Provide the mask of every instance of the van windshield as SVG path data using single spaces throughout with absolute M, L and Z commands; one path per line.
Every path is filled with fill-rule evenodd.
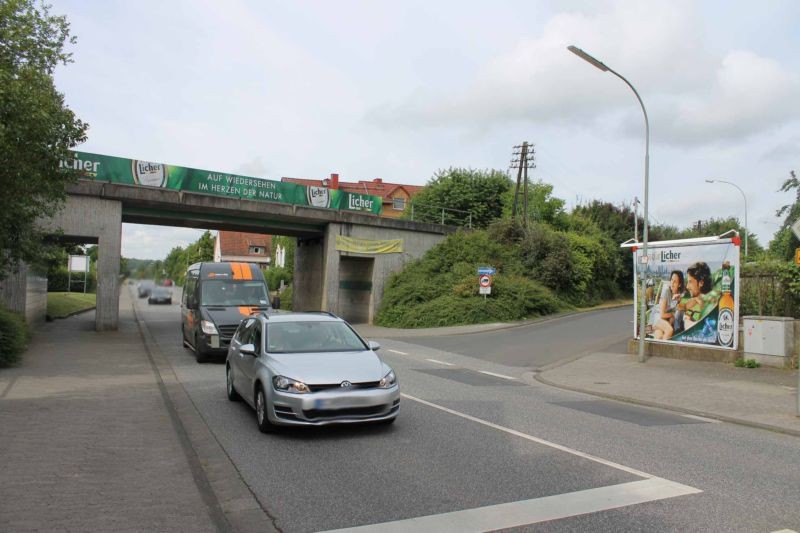
M 270 301 L 264 281 L 205 280 L 204 280 L 201 283 L 201 305 L 206 306 L 268 306 Z

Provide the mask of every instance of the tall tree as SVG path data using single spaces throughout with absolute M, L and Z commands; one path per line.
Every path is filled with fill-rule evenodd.
M 503 195 L 511 189 L 512 181 L 505 173 L 495 170 L 484 171 L 458 168 L 438 171 L 420 192 L 413 198 L 414 220 L 441 223 L 444 218 L 444 224 L 466 225 L 471 214 L 472 225 L 479 228 L 486 227 L 493 221 L 502 217 L 504 204 Z M 410 217 L 410 207 L 407 207 L 406 217 Z
M 72 172 L 59 169 L 59 161 L 68 158 L 69 150 L 85 140 L 87 126 L 66 106 L 63 95 L 56 90 L 53 79 L 54 70 L 58 65 L 71 63 L 71 54 L 65 51 L 65 45 L 76 40 L 69 35 L 69 26 L 65 17 L 50 15 L 49 6 L 30 0 L 3 0 L 0 4 L 0 184 L 4 193 L 0 197 L 0 280 L 21 261 L 39 262 L 44 254 L 43 235 L 35 226 L 36 219 L 53 213 L 64 201 L 66 184 L 75 177 Z
M 800 180 L 797 178 L 795 170 L 791 170 L 789 178 L 786 179 L 779 190 L 781 192 L 789 192 L 794 190 L 795 194 L 795 198 L 793 203 L 782 206 L 776 213 L 777 217 L 785 216 L 782 227 L 775 235 L 769 246 L 769 250 L 772 255 L 787 260 L 793 259 L 796 248 L 800 247 L 800 240 L 797 239 L 791 230 L 791 226 L 796 220 L 800 219 Z

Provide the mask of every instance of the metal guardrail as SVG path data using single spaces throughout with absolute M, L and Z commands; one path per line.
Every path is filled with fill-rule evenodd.
M 441 211 L 441 224 L 445 226 L 445 212 L 449 212 L 464 213 L 468 215 L 467 223 L 469 228 L 472 229 L 472 212 L 470 211 L 461 210 L 426 204 L 422 204 L 411 202 L 409 202 L 411 208 L 410 211 L 411 221 L 414 221 L 415 213 L 415 205 L 422 207 L 428 208 Z

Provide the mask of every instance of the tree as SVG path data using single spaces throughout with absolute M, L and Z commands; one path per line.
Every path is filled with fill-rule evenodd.
M 795 170 L 790 170 L 790 177 L 786 179 L 779 190 L 779 192 L 784 192 L 795 191 L 795 199 L 793 203 L 782 206 L 776 213 L 778 217 L 786 215 L 781 229 L 774 237 L 769 246 L 770 253 L 774 256 L 786 260 L 791 260 L 794 256 L 795 249 L 800 246 L 800 242 L 794 235 L 790 228 L 793 223 L 800 218 L 800 180 L 797 178 Z
M 511 189 L 512 183 L 510 179 L 505 173 L 495 170 L 482 171 L 458 168 L 438 171 L 420 192 L 413 198 L 414 220 L 428 222 L 449 224 L 466 226 L 471 212 L 473 227 L 484 228 L 493 221 L 502 217 L 504 204 L 503 195 Z M 410 205 L 403 217 L 410 218 Z M 446 211 L 442 214 L 442 207 L 454 211 Z
M 44 233 L 34 225 L 39 217 L 51 215 L 62 205 L 66 195 L 66 184 L 76 177 L 73 171 L 59 169 L 59 162 L 68 158 L 70 149 L 85 141 L 87 125 L 79 120 L 65 104 L 63 95 L 56 90 L 53 79 L 54 70 L 58 65 L 71 63 L 71 54 L 64 51 L 65 45 L 75 43 L 75 38 L 69 36 L 69 26 L 65 17 L 50 15 L 49 6 L 39 4 L 33 0 L 6 0 L 0 3 L 0 185 L 4 191 L 0 198 L 0 280 L 21 261 L 40 263 L 45 253 Z
M 553 185 L 542 182 L 541 180 L 534 182 L 529 179 L 528 184 L 528 208 L 527 219 L 538 222 L 545 222 L 561 228 L 565 223 L 566 213 L 564 209 L 565 201 L 561 199 L 552 196 L 553 189 Z M 508 191 L 503 194 L 503 204 L 504 202 L 503 215 L 506 219 L 511 217 L 515 193 L 515 187 L 511 187 Z M 520 200 L 518 209 L 521 209 L 522 203 Z M 524 192 L 521 185 L 520 195 Z

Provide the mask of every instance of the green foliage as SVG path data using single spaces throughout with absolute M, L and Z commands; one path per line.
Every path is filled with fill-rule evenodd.
M 442 208 L 457 210 L 464 212 L 444 211 L 444 224 L 466 226 L 471 212 L 473 227 L 484 228 L 493 221 L 502 217 L 505 193 L 511 188 L 512 182 L 504 172 L 493 170 L 484 171 L 459 168 L 438 171 L 420 192 L 416 194 L 413 200 L 415 221 L 442 223 Z M 410 204 L 403 215 L 409 219 L 412 213 Z
M 567 215 L 564 209 L 566 201 L 552 196 L 553 186 L 541 181 L 532 182 L 529 178 L 528 183 L 528 201 L 527 220 L 538 222 L 546 222 L 557 226 L 562 226 L 566 223 Z M 507 192 L 503 193 L 503 218 L 511 219 L 516 190 L 515 181 Z M 517 212 L 522 215 L 523 207 L 524 182 L 520 186 L 520 194 L 517 200 Z
M 293 286 L 290 285 L 283 290 L 280 295 L 281 301 L 281 309 L 292 311 Z
M 385 288 L 382 306 L 376 318 L 376 323 L 386 326 L 413 328 L 514 320 L 551 313 L 567 307 L 547 288 L 537 281 L 525 276 L 518 245 L 497 239 L 498 235 L 507 235 L 515 230 L 507 224 L 502 223 L 490 231 L 461 232 L 451 235 L 421 258 L 408 264 L 403 272 L 392 275 Z M 481 266 L 494 266 L 497 270 L 491 296 L 487 299 L 477 293 L 477 268 Z
M 16 364 L 21 360 L 21 356 L 27 346 L 30 334 L 27 324 L 22 316 L 0 306 L 0 368 L 12 366 Z
M 60 267 L 49 272 L 47 277 L 48 281 L 47 292 L 84 292 L 84 277 L 83 273 L 73 272 L 71 277 L 66 267 Z M 97 282 L 96 266 L 86 276 L 86 288 L 85 292 L 92 293 L 96 292 Z
M 774 316 L 783 316 L 800 318 L 800 268 L 792 263 L 772 260 L 750 263 L 743 266 L 740 278 L 741 288 L 739 298 L 741 315 Z
M 47 315 L 48 319 L 55 318 L 63 318 L 78 312 L 91 309 L 96 306 L 96 295 L 92 294 L 57 292 L 49 292 L 47 296 Z
M 64 51 L 65 45 L 75 42 L 69 35 L 69 26 L 65 18 L 51 15 L 48 6 L 39 4 L 33 0 L 7 0 L 0 3 L 0 110 L 0 183 L 4 184 L 0 200 L 0 279 L 20 261 L 38 263 L 46 253 L 44 233 L 35 226 L 36 219 L 52 214 L 64 202 L 66 185 L 75 178 L 74 172 L 59 169 L 59 162 L 68 158 L 70 149 L 85 141 L 86 127 L 65 104 L 63 95 L 56 90 L 53 78 L 55 67 L 71 62 L 71 55 Z
M 759 368 L 761 365 L 757 360 L 753 359 L 737 359 L 733 362 L 735 367 L 746 368 Z
M 287 268 L 283 267 L 271 267 L 264 272 L 265 279 L 269 290 L 274 291 L 280 287 L 281 280 L 283 280 L 285 285 L 290 285 L 292 281 L 292 272 Z

